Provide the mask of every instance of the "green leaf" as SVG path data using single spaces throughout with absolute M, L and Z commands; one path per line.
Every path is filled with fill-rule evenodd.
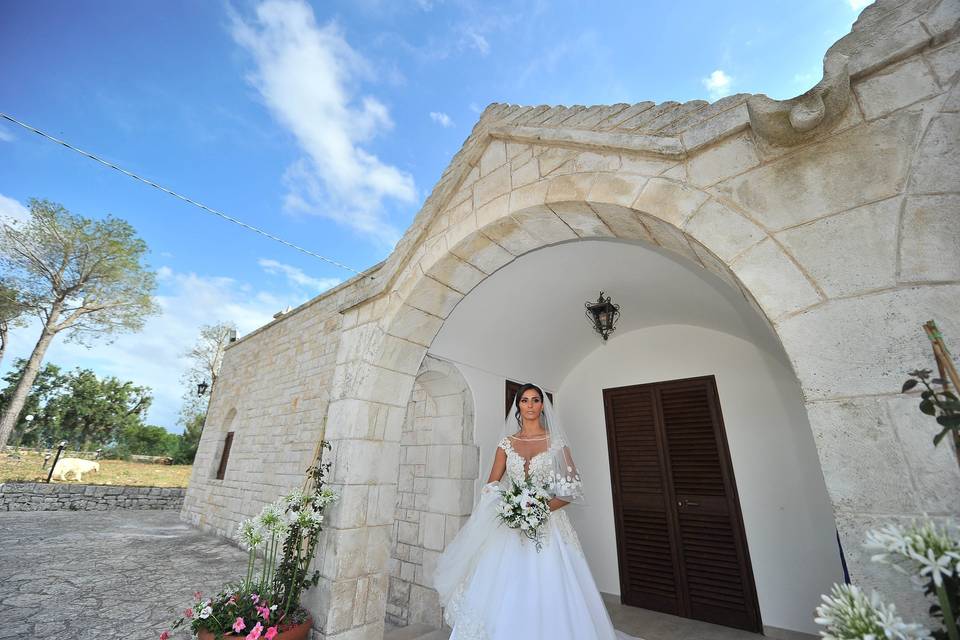
M 941 415 L 936 418 L 937 423 L 941 425 L 950 429 L 960 427 L 960 415 Z
M 904 382 L 902 388 L 901 393 L 905 393 L 916 386 L 917 386 L 918 382 L 916 379 L 911 378 Z
M 934 392 L 933 392 L 929 390 L 926 390 L 921 393 L 921 397 L 925 400 L 927 400 L 934 396 Z
M 919 407 L 921 411 L 925 414 L 933 416 L 936 412 L 934 403 L 930 399 L 925 399 L 920 403 Z
M 938 434 L 933 438 L 933 443 L 935 446 L 939 445 L 940 441 L 944 438 L 946 434 L 950 432 L 950 429 L 944 429 Z

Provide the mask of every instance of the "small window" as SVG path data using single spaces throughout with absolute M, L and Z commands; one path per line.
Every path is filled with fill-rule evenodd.
M 219 465 L 217 472 L 216 479 L 224 479 L 230 452 L 234 435 L 234 432 L 228 432 L 225 437 L 223 448 Z

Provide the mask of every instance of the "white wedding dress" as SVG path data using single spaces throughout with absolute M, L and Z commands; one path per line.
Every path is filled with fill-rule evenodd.
M 552 512 L 545 526 L 542 549 L 538 552 L 534 543 L 513 529 L 499 523 L 495 514 L 499 496 L 494 482 L 484 487 L 473 513 L 439 560 L 435 576 L 437 589 L 445 606 L 444 617 L 453 630 L 450 640 L 612 640 L 632 637 L 615 630 L 590 571 L 576 534 L 564 508 Z M 532 457 L 529 462 L 529 476 L 535 483 L 550 485 L 554 469 L 549 450 Z M 506 479 L 520 483 L 524 482 L 526 460 L 514 450 L 507 437 L 498 444 L 507 453 Z

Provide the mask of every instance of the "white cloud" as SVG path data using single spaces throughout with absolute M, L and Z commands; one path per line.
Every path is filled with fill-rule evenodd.
M 364 58 L 350 47 L 335 23 L 319 26 L 309 5 L 302 0 L 267 0 L 257 6 L 255 19 L 249 22 L 235 15 L 231 28 L 234 40 L 252 55 L 256 64 L 256 71 L 250 78 L 277 120 L 292 132 L 306 155 L 287 170 L 284 180 L 289 190 L 284 202 L 288 210 L 324 216 L 374 237 L 389 246 L 401 235 L 387 220 L 384 203 L 388 199 L 410 204 L 416 200 L 417 194 L 412 176 L 365 150 L 362 145 L 393 126 L 387 107 L 374 97 L 356 95 L 357 81 L 372 77 L 370 67 Z
M 315 278 L 306 274 L 300 269 L 291 265 L 284 264 L 272 259 L 261 258 L 258 263 L 267 273 L 283 275 L 293 284 L 310 288 L 318 292 L 323 292 L 341 283 L 343 281 L 338 278 Z
M 4 126 L 0 125 L 0 141 L 7 142 L 11 142 L 15 139 L 14 135 L 7 130 Z
M 0 221 L 7 221 L 22 222 L 29 219 L 29 210 L 20 202 L 12 198 L 0 194 Z
M 702 79 L 703 86 L 708 90 L 710 99 L 715 100 L 730 94 L 730 88 L 734 79 L 726 74 L 723 70 L 717 69 L 711 73 L 708 77 Z
M 279 293 L 257 290 L 232 278 L 178 272 L 166 266 L 157 269 L 162 294 L 154 297 L 162 313 L 149 319 L 141 333 L 120 335 L 111 345 L 98 341 L 92 349 L 66 342 L 63 335 L 56 338 L 45 359 L 69 370 L 75 367 L 90 368 L 102 376 L 115 376 L 153 389 L 154 400 L 147 417 L 149 422 L 179 432 L 176 422 L 184 390 L 180 378 L 189 365 L 183 353 L 194 344 L 202 325 L 226 321 L 235 322 L 240 335 L 246 334 L 271 321 L 274 313 L 288 306 L 294 307 L 305 301 L 303 293 L 288 290 Z M 8 369 L 16 358 L 28 356 L 39 334 L 39 324 L 35 322 L 29 326 L 12 330 L 9 354 L 4 358 L 3 367 Z
M 862 9 L 871 4 L 875 0 L 848 0 L 850 6 L 852 10 L 858 11 Z
M 440 125 L 445 128 L 453 127 L 453 122 L 449 115 L 443 112 L 430 112 L 429 115 L 432 120 Z
M 487 55 L 491 49 L 488 41 L 484 35 L 471 27 L 466 27 L 463 31 L 463 38 L 461 44 L 462 47 L 475 49 L 483 56 Z

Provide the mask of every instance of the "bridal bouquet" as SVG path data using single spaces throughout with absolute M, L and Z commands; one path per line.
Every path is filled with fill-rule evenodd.
M 503 523 L 512 528 L 519 529 L 523 535 L 534 542 L 538 552 L 542 547 L 542 527 L 549 517 L 550 513 L 549 505 L 550 496 L 545 487 L 535 485 L 528 479 L 522 484 L 513 483 L 509 490 L 501 492 L 501 501 L 498 507 L 498 519 Z

